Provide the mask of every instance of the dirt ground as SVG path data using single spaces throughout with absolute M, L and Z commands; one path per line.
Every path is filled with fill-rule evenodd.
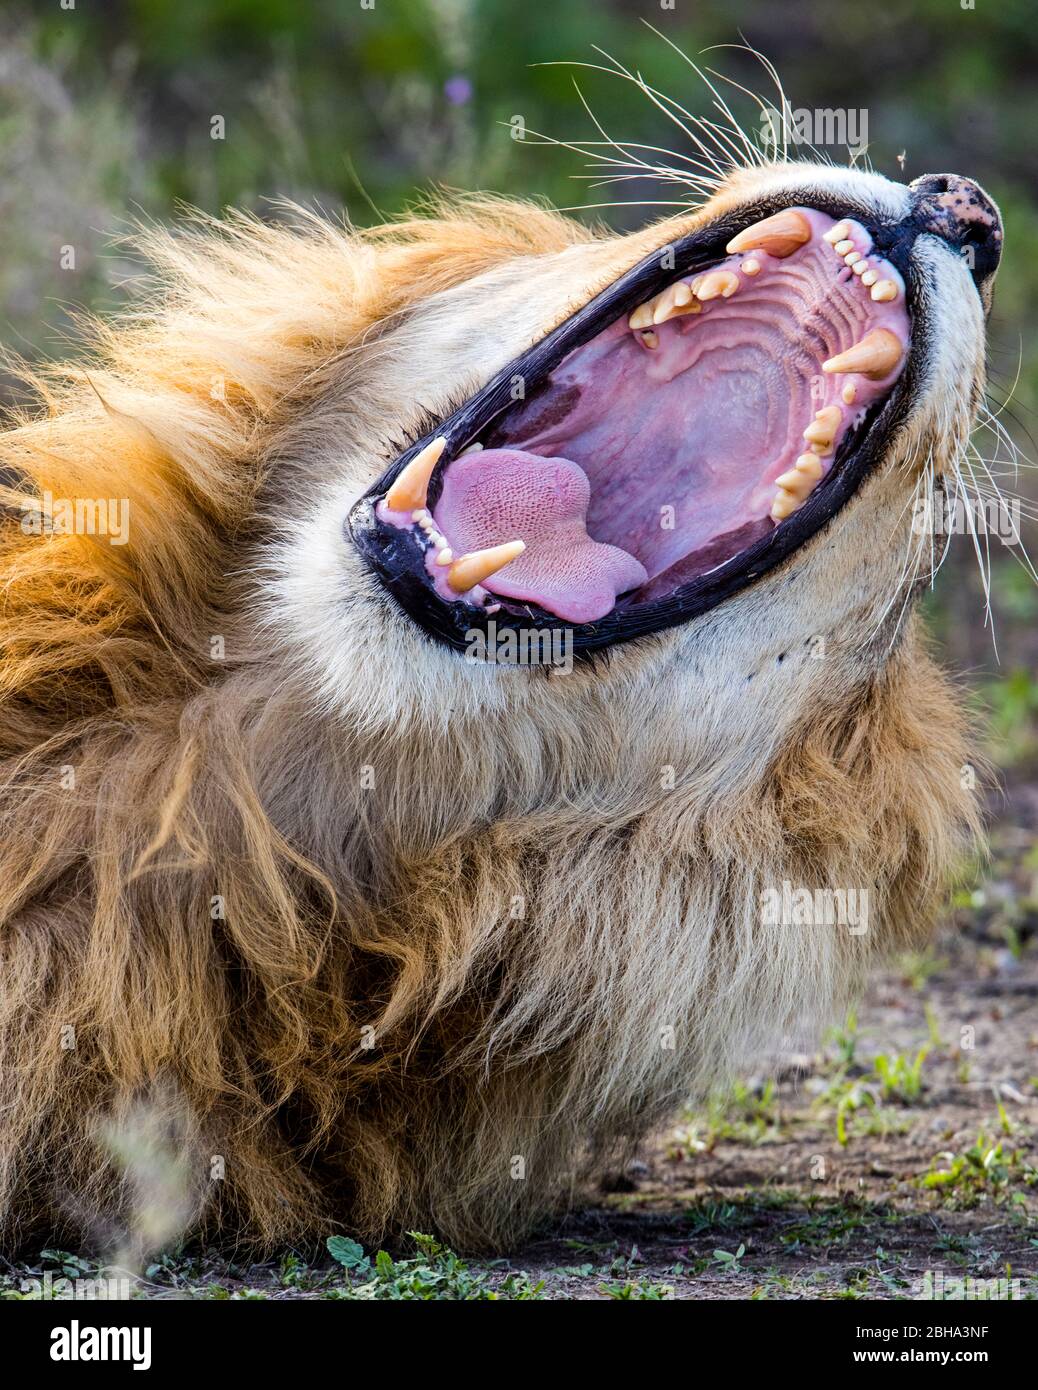
M 331 1252 L 288 1252 L 277 1262 L 242 1267 L 210 1251 L 180 1251 L 156 1261 L 133 1287 L 132 1296 L 148 1298 L 697 1299 L 900 1299 L 917 1297 L 923 1277 L 1019 1280 L 1015 1296 L 1038 1298 L 1038 791 L 1021 788 L 992 832 L 992 869 L 978 889 L 962 891 L 930 952 L 901 959 L 875 980 L 860 1008 L 829 1035 L 816 1055 L 784 1053 L 703 1110 L 683 1114 L 595 1199 L 506 1261 L 461 1261 L 436 1247 L 376 1259 L 347 1241 Z M 27 1265 L 0 1267 L 0 1297 L 31 1297 L 41 1274 L 91 1277 L 92 1263 L 70 1252 L 48 1251 Z

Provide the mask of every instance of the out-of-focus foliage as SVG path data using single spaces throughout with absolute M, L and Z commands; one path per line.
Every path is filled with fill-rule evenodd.
M 668 209 L 644 204 L 684 198 L 686 191 L 648 179 L 597 188 L 577 153 L 512 138 L 517 126 L 567 142 L 609 138 L 692 154 L 678 107 L 710 116 L 712 96 L 690 60 L 768 95 L 768 76 L 750 54 L 724 45 L 753 44 L 777 66 L 793 107 L 866 110 L 871 161 L 894 178 L 951 170 L 976 176 L 1001 204 L 1008 224 L 1007 251 L 992 321 L 991 380 L 999 398 L 1021 377 L 1006 417 L 1025 453 L 1032 456 L 1038 369 L 1033 327 L 1038 309 L 1038 99 L 1038 32 L 1030 0 L 968 6 L 968 0 L 897 0 L 870 7 L 762 0 L 636 0 L 114 0 L 79 0 L 68 10 L 54 0 L 7 0 L 0 13 L 0 339 L 20 352 L 64 352 L 69 306 L 116 308 L 131 265 L 113 240 L 135 214 L 169 219 L 178 199 L 214 212 L 234 203 L 271 214 L 270 198 L 291 197 L 364 222 L 393 216 L 431 183 L 547 197 L 559 206 L 621 202 L 587 214 L 626 229 Z M 953 557 L 955 598 L 936 612 L 951 653 L 963 666 L 993 665 L 993 649 L 982 628 L 983 598 L 961 539 Z M 1034 670 L 1034 590 L 1012 584 L 1013 556 L 997 553 L 994 607 L 1001 631 L 1009 630 L 1011 665 Z M 603 64 L 608 53 L 679 105 L 653 104 L 630 81 L 574 64 Z M 732 88 L 723 88 L 746 127 L 759 131 L 759 109 Z

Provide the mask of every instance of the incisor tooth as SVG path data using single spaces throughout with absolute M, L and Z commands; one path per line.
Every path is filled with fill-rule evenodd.
M 799 499 L 786 489 L 780 488 L 777 493 L 772 503 L 770 514 L 773 520 L 783 520 L 797 510 L 801 504 Z
M 638 306 L 631 314 L 628 321 L 629 329 L 636 330 L 651 327 L 653 322 L 653 310 L 652 303 L 648 302 Z
M 435 560 L 437 566 L 445 567 L 453 563 L 453 550 L 448 546 L 444 546 L 438 553 Z
M 696 313 L 701 311 L 699 304 L 695 303 L 691 287 L 684 282 L 679 282 L 664 290 L 654 301 L 653 324 L 658 325 L 675 316 L 686 313 Z
M 517 540 L 465 554 L 451 564 L 447 577 L 448 584 L 456 593 L 463 593 L 489 578 L 523 553 L 526 547 L 522 540 Z
M 818 411 L 814 420 L 803 433 L 803 438 L 808 442 L 814 444 L 831 444 L 836 432 L 842 420 L 842 412 L 838 406 L 832 405 Z
M 752 225 L 738 234 L 727 244 L 726 251 L 730 254 L 752 250 L 761 250 L 777 258 L 786 258 L 811 239 L 811 225 L 803 214 L 791 209 L 787 209 Z
M 386 495 L 386 504 L 390 509 L 398 511 L 411 511 L 425 507 L 429 481 L 446 445 L 445 437 L 439 436 L 429 443 L 409 462 L 395 480 Z
M 854 244 L 852 240 L 846 238 L 835 244 L 835 250 L 839 255 L 844 256 L 848 253 L 854 250 Z
M 854 382 L 847 382 L 842 389 L 841 395 L 844 402 L 849 405 L 853 404 L 856 398 L 856 388 Z
M 791 493 L 799 499 L 805 496 L 812 486 L 812 480 L 805 473 L 794 468 L 778 477 L 776 481 L 776 486 L 782 488 Z
M 851 229 L 847 222 L 840 222 L 823 235 L 823 240 L 831 244 L 834 244 L 848 237 Z
M 865 258 L 861 258 L 851 267 L 855 275 L 863 276 L 869 270 L 869 263 Z
M 862 284 L 866 286 L 871 286 L 875 284 L 879 278 L 877 272 L 871 269 L 866 271 L 862 274 Z
M 897 367 L 903 355 L 902 343 L 890 330 L 880 328 L 871 331 L 859 342 L 844 352 L 833 357 L 822 364 L 822 373 L 831 374 L 859 373 L 875 380 L 885 378 Z
M 697 299 L 704 302 L 720 297 L 729 298 L 739 289 L 739 278 L 731 271 L 711 271 L 693 284 L 693 290 Z
M 897 297 L 898 292 L 897 287 L 893 281 L 888 279 L 880 281 L 871 288 L 871 300 L 879 302 L 885 302 L 893 300 Z

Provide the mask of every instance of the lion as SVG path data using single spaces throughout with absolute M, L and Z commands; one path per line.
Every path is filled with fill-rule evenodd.
M 980 833 L 963 702 L 931 657 L 912 600 L 930 572 L 934 541 L 916 517 L 953 480 L 983 396 L 986 317 L 1003 234 L 997 208 L 971 180 L 944 174 L 901 184 L 871 172 L 782 159 L 732 169 L 704 204 L 622 236 L 525 201 L 456 194 L 391 224 L 360 231 L 304 211 L 268 222 L 240 213 L 141 234 L 155 274 L 126 313 L 84 328 L 88 356 L 31 374 L 33 397 L 4 431 L 2 897 L 0 1212 L 5 1250 L 41 1230 L 91 1242 L 192 1235 L 271 1246 L 343 1230 L 371 1242 L 428 1229 L 461 1249 L 508 1249 L 626 1155 L 681 1102 L 732 1074 L 793 1028 L 829 1021 L 886 953 L 925 941 L 949 879 Z

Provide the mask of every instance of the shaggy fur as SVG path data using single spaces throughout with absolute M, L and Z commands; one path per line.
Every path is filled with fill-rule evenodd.
M 883 474 L 780 571 L 701 619 L 567 674 L 475 668 L 429 643 L 378 590 L 340 535 L 346 505 L 408 439 L 637 258 L 695 224 L 685 217 L 627 238 L 598 236 L 532 205 L 469 199 L 393 227 L 352 234 L 313 218 L 271 227 L 243 218 L 145 239 L 158 273 L 152 299 L 117 325 L 93 324 L 94 361 L 35 380 L 41 408 L 5 433 L 2 457 L 16 478 L 2 540 L 0 1216 L 6 1248 L 39 1226 L 146 1245 L 184 1228 L 272 1242 L 345 1228 L 373 1240 L 417 1226 L 464 1246 L 502 1247 L 565 1199 L 574 1181 L 809 1013 L 824 1020 L 856 986 L 876 953 L 923 939 L 943 880 L 974 826 L 959 709 L 910 620 L 885 613 L 904 555 L 892 539 L 925 454 L 958 448 L 969 412 L 940 379 Z M 760 925 L 760 893 L 782 883 L 871 889 L 869 931 Z M 20 501 L 47 491 L 57 498 L 129 498 L 130 540 L 23 534 Z M 746 174 L 713 207 L 746 197 Z

